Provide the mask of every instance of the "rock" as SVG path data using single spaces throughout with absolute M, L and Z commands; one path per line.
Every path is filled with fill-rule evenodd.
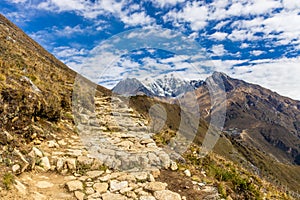
M 19 181 L 17 180 L 15 180 L 15 184 L 14 185 L 18 192 L 23 195 L 26 195 L 27 191 L 27 190 L 26 186 Z
M 137 181 L 147 181 L 148 177 L 148 176 L 147 172 L 136 172 L 131 174 L 135 176 L 133 177 L 135 177 Z
M 119 143 L 118 142 L 117 146 L 120 146 L 126 149 L 130 149 L 131 146 L 134 146 L 133 142 L 129 141 L 123 141 Z
M 119 194 L 107 193 L 106 193 L 102 195 L 102 199 L 105 200 L 126 200 L 127 198 L 126 197 Z
M 16 164 L 12 166 L 12 169 L 13 173 L 17 173 L 20 172 L 21 167 L 20 166 L 19 164 Z
M 151 182 L 155 182 L 155 179 L 153 175 L 152 174 L 148 174 L 148 181 Z
M 75 180 L 73 181 L 71 181 L 66 183 L 67 189 L 71 192 L 78 190 L 83 190 L 83 183 L 81 181 Z
M 158 178 L 160 175 L 160 170 L 155 168 L 156 169 L 151 169 L 151 174 L 152 174 L 154 178 Z
M 218 193 L 218 189 L 216 187 L 210 186 L 205 186 L 201 191 L 208 193 Z
M 77 179 L 84 182 L 89 178 L 86 176 L 81 176 Z
M 44 189 L 53 187 L 54 185 L 52 183 L 45 181 L 40 181 L 36 183 L 36 187 L 41 188 L 39 189 Z
M 31 157 L 38 157 L 42 158 L 43 156 L 42 150 L 41 152 L 38 148 L 34 147 L 32 148 L 33 156 Z M 31 154 L 30 152 L 29 154 Z
M 135 182 L 136 180 L 134 176 L 130 174 L 126 174 L 124 175 L 123 175 L 117 178 L 117 180 L 122 181 Z
M 80 156 L 77 158 L 77 162 L 80 164 L 84 165 L 88 166 L 86 165 L 91 166 L 93 163 L 93 159 L 91 158 L 89 158 L 85 156 Z
M 86 187 L 92 187 L 94 184 L 94 182 L 85 182 Z M 88 179 L 87 181 L 89 181 Z
M 154 192 L 154 197 L 158 200 L 181 200 L 181 199 L 180 195 L 171 191 L 167 190 L 161 190 L 163 191 L 158 191 Z
M 216 194 L 212 194 L 205 196 L 205 200 L 219 200 L 220 198 L 218 193 L 214 193 Z
M 86 198 L 89 200 L 101 200 L 101 194 L 97 193 L 95 193 L 90 195 Z
M 133 190 L 133 188 L 131 187 L 126 187 L 128 188 L 124 188 L 120 190 L 121 195 L 122 194 L 126 194 L 128 192 Z
M 63 140 L 60 140 L 59 139 L 58 144 L 64 146 L 68 144 L 62 139 Z
M 111 179 L 111 175 L 109 174 L 106 175 L 99 178 L 100 181 L 105 182 L 109 181 Z
M 32 197 L 34 200 L 45 200 L 48 198 L 46 196 L 41 194 L 42 193 L 37 192 L 33 192 Z
M 186 176 L 191 177 L 191 174 L 190 170 L 186 169 L 184 172 L 184 173 Z
M 51 141 L 47 141 L 47 144 L 49 148 L 59 148 L 59 145 L 55 142 L 57 141 L 52 140 Z
M 151 143 L 155 143 L 153 139 L 147 138 L 149 139 L 145 139 L 141 140 L 141 142 L 140 143 L 144 145 L 147 144 Z
M 166 189 L 167 185 L 166 183 L 158 182 L 149 182 L 151 183 L 147 183 L 144 188 L 144 189 L 152 192 L 164 190 Z
M 96 193 L 95 192 L 95 190 L 94 189 L 90 187 L 86 187 L 85 189 L 85 193 L 88 195 Z
M 67 160 L 66 158 L 66 164 L 67 162 L 68 169 L 72 170 L 76 170 L 76 159 L 72 158 L 68 158 Z
M 142 196 L 138 199 L 141 200 L 156 200 L 155 197 L 151 196 Z
M 111 192 L 115 192 L 127 187 L 128 187 L 128 182 L 126 181 L 121 181 L 121 182 L 116 180 L 112 180 L 111 182 L 110 180 L 110 190 Z
M 5 133 L 8 144 L 9 143 L 14 140 L 13 136 L 9 133 L 7 131 L 3 132 Z
M 104 173 L 104 171 L 89 171 L 85 174 L 90 178 L 93 179 L 98 177 Z
M 151 152 L 148 154 L 149 161 L 151 165 L 160 165 L 161 164 L 160 161 L 159 157 L 155 154 Z
M 202 187 L 206 185 L 205 183 L 198 183 L 198 186 Z
M 100 168 L 103 164 L 103 161 L 102 163 L 99 159 L 95 159 L 93 162 L 92 166 L 91 167 L 92 170 L 96 170 Z
M 74 176 L 65 176 L 64 179 L 64 181 L 71 181 L 76 180 L 76 177 Z
M 93 186 L 94 190 L 99 193 L 101 194 L 107 192 L 108 188 L 108 184 L 106 183 L 95 183 Z
M 74 194 L 77 199 L 78 200 L 84 200 L 85 194 L 84 193 L 79 191 L 75 191 L 75 193 Z
M 58 158 L 57 161 L 56 168 L 58 172 L 59 170 L 59 172 L 63 169 L 64 165 L 64 159 L 60 158 Z
M 173 161 L 171 161 L 171 165 L 170 168 L 172 171 L 176 171 L 178 168 L 177 163 Z
M 47 171 L 51 169 L 51 167 L 48 157 L 42 157 L 41 160 L 40 166 L 43 167 L 44 170 Z
M 137 192 L 138 196 L 151 196 L 151 194 L 142 190 L 143 191 L 139 191 Z
M 78 149 L 74 150 L 75 149 L 68 149 L 68 154 L 69 154 L 73 157 L 77 157 L 82 156 L 82 150 Z
M 166 169 L 168 169 L 170 167 L 171 161 L 169 155 L 165 153 L 161 153 L 160 152 L 159 157 L 161 161 L 162 166 Z

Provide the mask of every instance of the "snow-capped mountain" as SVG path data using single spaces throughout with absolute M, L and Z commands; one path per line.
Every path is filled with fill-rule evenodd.
M 158 77 L 157 79 L 153 80 L 150 81 L 146 79 L 147 80 L 143 81 L 144 84 L 147 89 L 157 96 L 164 97 L 176 97 L 189 91 L 192 91 L 196 89 L 202 85 L 204 81 L 200 81 L 192 80 L 193 81 L 188 80 L 184 80 L 179 77 L 177 77 L 173 74 L 169 74 L 171 75 L 165 75 L 162 77 Z
M 114 93 L 120 94 L 126 96 L 132 96 L 139 95 L 143 94 L 149 96 L 156 96 L 144 86 L 140 81 L 135 78 L 127 78 L 125 79 L 120 81 L 112 90 Z
M 170 98 L 179 96 L 189 91 L 193 91 L 203 85 L 204 81 L 191 80 L 191 81 L 187 80 L 183 80 L 180 78 L 172 74 L 168 75 L 164 75 L 155 79 L 147 79 L 140 81 L 134 78 L 128 78 L 121 81 L 113 88 L 113 91 L 119 94 L 122 94 L 127 96 L 131 96 L 139 94 L 144 94 L 148 96 L 166 97 Z

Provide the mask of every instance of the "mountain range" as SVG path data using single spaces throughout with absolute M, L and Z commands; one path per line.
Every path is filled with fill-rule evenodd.
M 112 90 L 114 92 L 119 94 L 133 96 L 133 95 L 142 94 L 149 96 L 172 98 L 177 97 L 189 91 L 193 91 L 203 85 L 205 81 L 199 80 L 182 80 L 181 78 L 177 77 L 173 74 L 164 75 L 150 80 L 147 77 L 145 80 L 141 81 L 135 78 L 127 78 L 119 82 Z

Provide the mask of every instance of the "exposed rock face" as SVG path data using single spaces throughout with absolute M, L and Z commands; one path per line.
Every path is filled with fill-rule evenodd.
M 218 84 L 222 85 L 226 92 L 227 109 L 225 126 L 225 130 L 228 135 L 244 141 L 246 145 L 255 147 L 271 154 L 283 163 L 289 162 L 295 164 L 295 159 L 300 152 L 300 148 L 298 144 L 300 140 L 300 133 L 297 124 L 300 119 L 299 102 L 286 97 L 283 97 L 276 93 L 257 85 L 251 84 L 241 80 L 231 78 L 225 74 L 216 71 L 210 78 L 214 80 Z M 210 105 L 209 95 L 206 84 L 196 89 L 196 92 L 202 112 L 202 116 L 206 116 L 209 121 L 213 110 L 218 110 L 218 106 L 211 110 Z M 245 130 L 244 135 L 240 134 Z M 209 111 L 209 115 L 207 115 L 207 111 Z
M 134 96 L 140 94 L 144 94 L 148 96 L 152 96 L 153 94 L 138 80 L 134 78 L 127 78 L 127 79 L 120 81 L 112 90 L 113 92 L 126 96 Z
M 112 90 L 113 92 L 127 96 L 143 95 L 161 97 L 176 97 L 181 95 L 187 92 L 193 91 L 203 85 L 205 81 L 198 81 L 194 80 L 190 81 L 186 81 L 179 78 L 172 74 L 169 75 L 166 75 L 161 78 L 158 78 L 151 81 L 145 79 L 142 84 L 142 82 L 134 78 L 128 78 L 119 82 Z

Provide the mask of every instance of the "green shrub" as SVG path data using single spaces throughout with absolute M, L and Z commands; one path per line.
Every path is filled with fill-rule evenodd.
M 5 189 L 8 190 L 12 187 L 11 186 L 14 182 L 14 177 L 12 173 L 5 173 L 3 177 L 2 183 L 3 183 Z

